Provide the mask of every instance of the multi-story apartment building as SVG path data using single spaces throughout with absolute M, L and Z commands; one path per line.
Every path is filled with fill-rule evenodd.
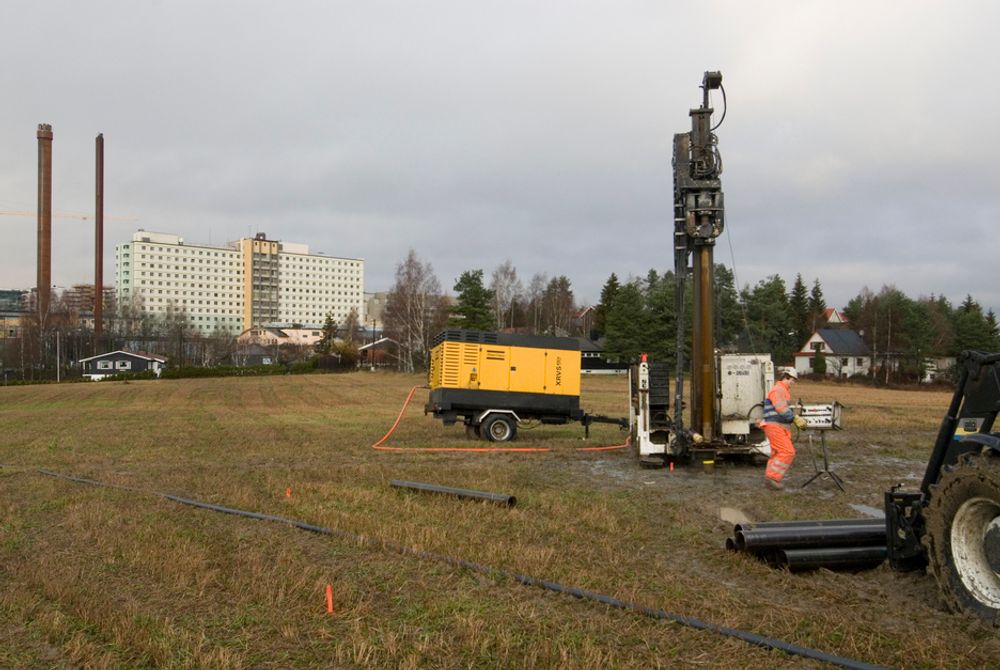
M 343 323 L 353 308 L 363 319 L 364 299 L 364 260 L 355 258 L 342 258 L 310 253 L 307 245 L 268 240 L 263 233 L 220 247 L 187 243 L 178 235 L 140 231 L 133 234 L 132 241 L 116 245 L 115 275 L 119 305 L 131 305 L 145 313 L 163 318 L 182 313 L 191 325 L 204 334 L 219 333 L 235 335 L 247 329 L 275 322 L 322 324 L 329 312 L 337 323 Z

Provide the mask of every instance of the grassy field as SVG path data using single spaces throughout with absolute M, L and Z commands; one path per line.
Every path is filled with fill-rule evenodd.
M 564 668 L 659 667 L 765 668 L 823 666 L 723 636 L 655 620 L 436 562 L 381 549 L 370 542 L 312 534 L 291 527 L 186 507 L 153 494 L 159 492 L 295 519 L 369 538 L 538 577 L 875 664 L 908 668 L 996 668 L 1000 645 L 996 631 L 942 610 L 932 578 L 880 568 L 858 573 L 788 574 L 722 549 L 732 525 L 720 519 L 721 508 L 736 508 L 757 521 L 860 516 L 852 504 L 882 508 L 882 491 L 899 481 L 916 488 L 949 393 L 880 390 L 804 382 L 795 388 L 806 402 L 841 401 L 846 405 L 845 430 L 830 436 L 833 468 L 847 480 L 846 495 L 824 480 L 799 488 L 813 472 L 808 443 L 801 443 L 786 492 L 767 491 L 761 467 L 724 465 L 709 476 L 699 469 L 641 470 L 629 451 L 580 451 L 577 447 L 621 443 L 616 427 L 595 426 L 586 444 L 580 425 L 522 430 L 517 446 L 550 448 L 545 453 L 470 453 L 376 452 L 370 446 L 388 430 L 410 388 L 425 381 L 421 377 L 364 372 L 354 374 L 0 387 L 0 668 L 274 668 L 305 667 Z M 460 426 L 446 428 L 421 413 L 426 391 L 419 390 L 388 445 L 406 448 L 483 446 L 467 442 Z M 514 494 L 519 502 L 513 509 L 400 491 L 387 485 L 394 478 Z M 627 386 L 622 378 L 584 379 L 583 406 L 593 413 L 624 415 Z M 41 475 L 42 468 L 123 486 L 130 490 L 91 487 Z M 326 611 L 326 584 L 332 586 L 334 613 Z

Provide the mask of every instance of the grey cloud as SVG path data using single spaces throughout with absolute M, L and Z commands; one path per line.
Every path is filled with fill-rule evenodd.
M 731 243 L 739 281 L 749 285 L 774 272 L 820 278 L 830 304 L 844 305 L 861 287 L 893 283 L 912 296 L 939 291 L 958 301 L 967 293 L 1000 309 L 989 236 L 998 214 L 994 152 L 1000 132 L 990 121 L 1000 111 L 992 30 L 1000 16 L 996 3 L 911 3 L 711 2 L 680 7 L 658 2 L 452 3 L 369 2 L 224 3 L 108 2 L 9 3 L 0 57 L 27 65 L 0 70 L 0 88 L 9 102 L 0 111 L 0 209 L 32 209 L 35 197 L 35 124 L 51 121 L 56 134 L 55 209 L 92 210 L 94 134 L 107 136 L 107 215 L 139 217 L 138 224 L 108 223 L 108 252 L 137 227 L 175 232 L 192 241 L 219 243 L 257 230 L 335 255 L 365 257 L 367 290 L 388 289 L 396 264 L 411 247 L 433 264 L 445 288 L 466 268 L 493 269 L 509 257 L 525 280 L 536 272 L 570 276 L 579 299 L 595 301 L 608 274 L 635 275 L 672 266 L 671 137 L 689 126 L 688 110 L 699 103 L 703 70 L 722 69 L 730 105 L 720 135 L 730 230 L 717 249 L 716 260 L 729 264 Z M 34 221 L 0 217 L 6 242 L 0 286 L 29 287 L 34 281 Z M 92 271 L 86 222 L 59 221 L 53 275 L 59 285 L 88 281 Z M 42 27 L 51 41 L 39 49 Z

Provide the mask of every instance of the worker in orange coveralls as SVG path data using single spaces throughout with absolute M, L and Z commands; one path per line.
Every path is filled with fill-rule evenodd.
M 795 368 L 784 368 L 781 373 L 781 379 L 770 389 L 764 404 L 763 418 L 760 424 L 770 444 L 771 452 L 765 473 L 767 486 L 778 491 L 783 488 L 782 480 L 794 460 L 796 453 L 791 437 L 791 425 L 795 425 L 801 429 L 807 426 L 805 419 L 795 415 L 790 405 L 790 388 L 798 379 L 798 374 Z

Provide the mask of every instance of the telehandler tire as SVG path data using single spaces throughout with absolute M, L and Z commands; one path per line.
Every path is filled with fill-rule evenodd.
M 945 473 L 931 490 L 930 501 L 925 511 L 926 533 L 922 539 L 928 554 L 928 571 L 933 574 L 949 608 L 955 611 L 968 612 L 1000 628 L 1000 456 L 982 455 L 965 455 L 952 471 Z

